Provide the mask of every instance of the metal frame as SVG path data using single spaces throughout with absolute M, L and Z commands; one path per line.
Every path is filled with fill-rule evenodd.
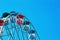
M 13 23 L 13 25 L 12 25 L 12 22 L 10 23 L 11 28 L 8 27 L 8 25 L 3 25 L 4 28 L 5 28 L 7 35 L 2 35 L 2 36 L 0 36 L 1 40 L 3 40 L 3 38 L 1 37 L 8 36 L 8 38 L 12 38 L 12 39 L 8 39 L 8 40 L 15 40 L 16 37 L 14 37 L 14 31 L 13 34 L 11 32 L 10 29 L 13 29 L 14 28 L 16 32 L 18 38 L 18 40 L 21 40 L 21 37 L 19 36 L 19 32 L 18 29 L 16 27 L 19 26 L 20 28 L 19 30 L 21 31 L 21 34 L 22 34 L 22 40 L 29 40 L 29 38 L 28 38 L 28 31 L 27 32 L 24 32 L 23 28 L 22 28 L 22 25 L 16 25 L 16 22 Z M 38 40 L 40 40 L 40 38 L 35 28 L 28 18 L 24 16 L 24 21 L 25 21 L 25 19 L 28 20 L 30 22 L 30 26 L 32 26 L 33 29 L 36 31 L 37 39 L 34 39 L 37 40 L 38 39 Z M 11 18 L 11 16 L 10 15 L 6 18 L 6 21 L 10 17 Z M 26 39 L 25 39 L 24 35 L 25 36 L 25 33 L 26 33 Z M 31 30 L 31 27 L 30 28 L 29 30 Z M 11 19 L 10 20 L 11 21 Z M 14 25 L 14 27 L 13 26 Z M 8 33 L 10 33 L 8 34 Z M 19 14 L 18 14 L 19 15 Z M 21 30 L 20 30 L 21 29 Z

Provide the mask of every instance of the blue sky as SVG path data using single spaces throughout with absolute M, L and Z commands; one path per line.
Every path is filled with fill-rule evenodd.
M 3 12 L 6 12 L 15 11 L 19 12 L 24 15 L 28 18 L 29 18 L 32 23 L 35 27 L 41 39 L 42 40 L 60 40 L 60 1 L 58 0 L 0 0 L 0 14 L 1 16 Z

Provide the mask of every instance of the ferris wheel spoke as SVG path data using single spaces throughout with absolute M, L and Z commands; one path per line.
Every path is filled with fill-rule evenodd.
M 13 23 L 14 27 L 14 29 L 15 29 L 19 40 L 20 40 L 20 39 L 16 26 L 14 21 L 14 25 Z M 11 19 L 10 17 L 10 21 L 12 21 L 15 20 L 14 16 L 13 18 L 12 16 L 12 20 Z M 11 25 L 13 28 L 12 24 Z M 11 22 L 11 23 L 12 23 L 13 22 Z
M 0 40 L 3 40 L 2 35 L 0 36 Z
M 15 24 L 14 23 L 14 27 L 16 30 L 17 35 L 19 40 L 20 40 L 20 39 L 17 29 Z
M 29 40 L 28 37 L 28 32 L 26 33 L 27 39 L 28 40 Z
M 9 40 L 10 40 L 10 35 L 8 39 Z
M 26 40 L 24 39 L 24 35 L 21 24 L 20 26 L 22 35 L 22 40 Z
M 13 36 L 14 36 L 14 32 L 15 34 L 14 29 L 14 28 L 11 22 L 11 28 L 9 29 L 11 29 L 13 33 L 12 32 Z M 14 37 L 14 38 L 15 38 L 16 37 Z
M 31 22 L 30 22 L 32 26 L 36 32 L 36 34 L 38 38 L 38 40 L 40 40 L 40 38 L 35 28 Z
M 28 31 L 26 31 L 26 37 L 27 37 L 27 40 L 29 40 L 29 38 L 28 38 Z M 28 28 L 30 30 L 30 28 Z M 25 19 L 24 20 L 25 21 Z M 25 25 L 27 25 L 25 24 Z M 25 23 L 26 23 L 26 22 Z
M 20 39 L 17 29 L 15 24 L 14 23 L 14 28 L 12 25 L 11 23 L 11 25 L 16 31 L 18 38 L 20 40 Z
M 38 34 L 33 25 L 32 25 L 34 29 L 35 30 L 37 35 L 39 39 L 40 40 L 40 38 Z
M 2 35 L 3 37 L 8 36 L 9 37 L 10 35 L 8 34 L 8 30 L 5 28 L 6 31 L 6 35 Z M 10 40 L 9 38 L 8 40 Z M 5 26 L 4 26 L 5 27 Z
M 5 26 L 5 29 L 7 29 L 9 33 L 13 40 L 14 40 L 14 38 L 10 32 L 9 28 L 7 27 L 9 26 Z
M 36 32 L 37 35 L 39 40 L 40 40 L 40 38 L 35 28 L 31 22 L 30 23 Z M 27 17 L 24 16 L 26 19 L 30 21 Z

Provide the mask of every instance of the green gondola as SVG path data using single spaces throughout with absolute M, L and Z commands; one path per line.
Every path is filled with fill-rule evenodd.
M 10 14 L 6 12 L 4 12 L 2 16 L 2 18 L 4 18 L 8 16 Z
M 31 23 L 28 21 L 26 21 L 22 24 L 25 25 L 29 25 Z

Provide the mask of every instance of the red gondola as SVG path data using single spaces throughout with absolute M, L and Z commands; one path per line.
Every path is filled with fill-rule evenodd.
M 23 19 L 25 17 L 21 14 L 20 14 L 16 17 L 19 18 Z
M 0 26 L 2 26 L 4 22 L 4 20 L 0 20 Z

